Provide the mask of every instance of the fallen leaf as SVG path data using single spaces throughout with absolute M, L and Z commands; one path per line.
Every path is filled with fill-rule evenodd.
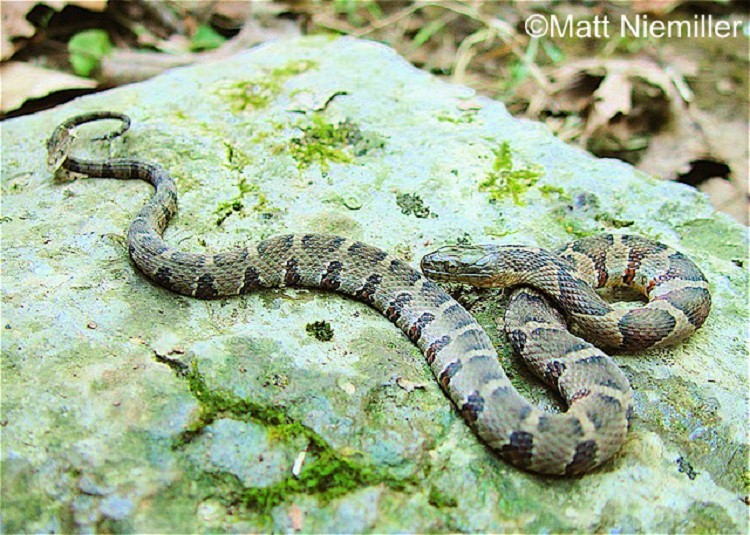
M 594 99 L 593 106 L 589 115 L 584 138 L 588 137 L 600 127 L 605 125 L 619 113 L 623 115 L 628 115 L 631 110 L 631 93 L 633 89 L 633 85 L 625 74 L 619 73 L 613 73 L 606 76 L 593 95 Z
M 33 36 L 36 31 L 35 27 L 26 19 L 26 14 L 35 6 L 35 2 L 4 2 L 0 11 L 0 35 L 1 55 L 0 59 L 4 60 L 12 56 L 16 49 L 13 43 L 13 38 L 28 38 Z
M 708 194 L 713 205 L 743 223 L 747 223 L 749 206 L 747 186 L 749 178 L 749 148 L 747 142 L 747 122 L 741 117 L 730 121 L 717 119 L 712 113 L 690 105 L 683 108 L 681 112 L 674 115 L 668 128 L 651 138 L 650 142 L 637 166 L 640 170 L 667 179 L 676 180 L 692 170 L 694 163 L 704 160 L 727 165 L 730 179 L 706 177 L 705 182 L 698 182 L 698 188 Z M 732 191 L 736 197 L 731 198 Z
M 671 12 L 684 2 L 682 0 L 632 0 L 631 7 L 635 13 L 646 13 L 658 16 L 662 16 Z
M 741 191 L 732 181 L 716 177 L 707 180 L 699 185 L 698 189 L 708 195 L 711 203 L 715 208 L 729 214 L 737 220 L 747 225 L 748 204 L 746 198 Z
M 72 89 L 93 88 L 97 86 L 96 81 L 49 69 L 21 62 L 8 62 L 0 65 L 0 77 L 3 81 L 0 96 L 0 110 L 4 113 L 20 108 L 26 100 L 42 97 L 57 91 Z
M 528 97 L 527 116 L 545 119 L 555 115 L 549 125 L 557 134 L 563 127 L 565 140 L 574 140 L 599 156 L 616 157 L 636 164 L 653 136 L 667 135 L 670 129 L 684 130 L 688 125 L 680 123 L 684 109 L 692 100 L 692 92 L 684 81 L 683 70 L 692 71 L 696 64 L 689 62 L 677 62 L 664 67 L 648 59 L 586 59 L 570 62 L 563 66 L 549 70 L 549 78 L 553 81 L 547 92 L 539 91 Z M 578 125 L 569 121 L 563 123 L 558 119 L 562 115 L 579 115 L 584 121 Z M 692 138 L 692 143 L 700 143 L 701 139 Z
M 214 14 L 225 17 L 230 20 L 237 21 L 243 21 L 249 17 L 254 11 L 254 7 L 252 2 L 233 2 L 217 2 L 214 7 Z
M 687 173 L 690 169 L 690 161 L 708 157 L 711 152 L 704 132 L 701 126 L 692 119 L 686 106 L 673 105 L 673 110 L 670 120 L 660 132 L 656 133 L 650 138 L 648 146 L 638 162 L 637 167 L 642 170 L 655 176 L 671 180 L 675 180 L 679 175 Z
M 107 7 L 107 0 L 45 0 L 45 4 L 53 8 L 58 11 L 62 10 L 67 5 L 73 5 L 93 11 L 99 12 L 104 11 Z M 29 2 L 32 6 L 37 2 Z

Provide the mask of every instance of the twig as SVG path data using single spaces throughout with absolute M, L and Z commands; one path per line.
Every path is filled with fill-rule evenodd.
M 292 22 L 282 28 L 271 30 L 267 28 L 261 28 L 256 21 L 248 18 L 238 34 L 219 48 L 211 51 L 195 53 L 170 54 L 158 52 L 146 52 L 131 50 L 116 50 L 110 55 L 102 59 L 102 77 L 105 82 L 116 85 L 144 80 L 171 68 L 193 64 L 219 60 L 246 49 L 256 44 L 280 35 L 288 35 L 291 28 L 296 29 Z

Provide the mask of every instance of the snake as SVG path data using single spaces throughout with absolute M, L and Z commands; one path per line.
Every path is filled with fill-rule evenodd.
M 639 236 L 607 234 L 581 238 L 556 251 L 517 245 L 446 246 L 422 258 L 421 271 L 379 248 L 341 236 L 311 233 L 285 234 L 219 252 L 194 253 L 167 244 L 163 233 L 177 210 L 177 191 L 174 179 L 160 164 L 140 160 L 115 158 L 93 161 L 74 157 L 71 150 L 78 126 L 107 118 L 117 120 L 122 126 L 99 139 L 111 139 L 126 132 L 131 120 L 120 112 L 100 111 L 72 117 L 56 127 L 47 143 L 49 171 L 85 177 L 145 180 L 156 190 L 130 223 L 126 241 L 129 254 L 137 269 L 158 285 L 179 294 L 202 299 L 219 299 L 271 288 L 300 287 L 338 293 L 370 305 L 396 325 L 422 352 L 436 379 L 469 426 L 488 447 L 513 466 L 540 474 L 578 476 L 609 460 L 623 444 L 633 415 L 633 391 L 626 376 L 602 348 L 628 352 L 675 343 L 694 333 L 708 317 L 711 301 L 707 280 L 697 266 L 683 254 L 663 244 Z M 510 288 L 510 299 L 503 323 L 512 347 L 538 377 L 564 399 L 566 411 L 542 410 L 519 393 L 506 375 L 489 336 L 473 316 L 438 284 L 445 281 Z M 597 293 L 596 288 L 634 287 L 648 302 L 643 306 L 626 309 L 614 307 Z

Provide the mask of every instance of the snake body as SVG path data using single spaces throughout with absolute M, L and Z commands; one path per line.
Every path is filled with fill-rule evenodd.
M 694 263 L 666 246 L 635 237 L 605 236 L 573 242 L 557 255 L 528 247 L 485 248 L 466 259 L 466 252 L 443 249 L 423 259 L 425 274 L 438 279 L 455 276 L 455 267 L 460 263 L 469 270 L 463 281 L 480 280 L 472 270 L 482 272 L 481 284 L 524 285 L 515 290 L 506 317 L 506 327 L 515 350 L 529 359 L 530 368 L 562 395 L 569 407 L 566 413 L 547 413 L 532 405 L 514 389 L 501 366 L 489 338 L 475 319 L 437 284 L 401 260 L 373 246 L 335 235 L 307 234 L 281 235 L 244 247 L 213 254 L 199 254 L 182 251 L 167 244 L 161 236 L 178 207 L 175 180 L 159 165 L 138 160 L 116 159 L 95 162 L 74 158 L 69 154 L 74 129 L 84 123 L 107 118 L 122 121 L 122 127 L 104 138 L 111 138 L 126 131 L 130 120 L 120 113 L 100 112 L 71 118 L 56 128 L 48 142 L 48 167 L 93 177 L 144 180 L 155 186 L 155 193 L 133 219 L 126 236 L 130 256 L 138 268 L 157 284 L 184 295 L 208 300 L 243 294 L 264 288 L 307 287 L 340 293 L 369 304 L 393 322 L 422 350 L 437 380 L 474 431 L 505 460 L 527 470 L 549 474 L 580 474 L 602 463 L 617 451 L 625 438 L 633 396 L 627 379 L 607 355 L 568 331 L 567 326 L 594 335 L 594 339 L 605 346 L 631 350 L 676 341 L 698 328 L 709 312 L 710 300 L 705 279 Z M 647 306 L 630 313 L 617 312 L 599 298 L 591 288 L 618 281 L 643 287 L 652 299 Z M 491 267 L 493 282 L 487 282 L 487 266 Z

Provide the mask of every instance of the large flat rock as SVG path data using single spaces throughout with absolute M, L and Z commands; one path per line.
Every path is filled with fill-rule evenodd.
M 131 531 L 148 532 L 225 531 L 385 532 L 466 531 L 747 531 L 748 392 L 746 335 L 748 274 L 745 229 L 712 209 L 704 197 L 689 187 L 655 180 L 618 161 L 596 159 L 555 139 L 542 125 L 512 118 L 500 103 L 476 97 L 470 89 L 448 85 L 413 67 L 383 45 L 347 39 L 308 38 L 262 46 L 218 63 L 175 70 L 149 81 L 82 98 L 55 109 L 2 123 L 2 531 L 7 532 Z M 96 157 L 129 156 L 161 163 L 177 178 L 181 210 L 166 234 L 169 241 L 191 251 L 214 250 L 284 232 L 334 232 L 379 246 L 416 266 L 423 254 L 446 243 L 491 241 L 557 247 L 576 237 L 604 231 L 636 233 L 665 242 L 693 258 L 709 279 L 715 307 L 704 328 L 681 346 L 615 357 L 633 383 L 637 415 L 626 443 L 614 460 L 581 478 L 548 478 L 525 473 L 505 464 L 476 438 L 438 387 L 420 353 L 388 320 L 366 306 L 334 295 L 297 290 L 269 291 L 235 299 L 207 302 L 175 295 L 149 282 L 131 265 L 124 240 L 128 224 L 152 191 L 143 181 L 87 180 L 60 183 L 45 170 L 45 140 L 57 123 L 76 113 L 103 109 L 127 112 L 134 122 L 125 139 L 100 148 L 81 141 L 76 151 Z M 505 304 L 500 292 L 464 292 L 464 301 L 490 333 L 517 387 L 544 407 L 558 406 L 513 356 L 498 327 Z M 334 338 L 326 339 L 314 322 L 329 322 Z

